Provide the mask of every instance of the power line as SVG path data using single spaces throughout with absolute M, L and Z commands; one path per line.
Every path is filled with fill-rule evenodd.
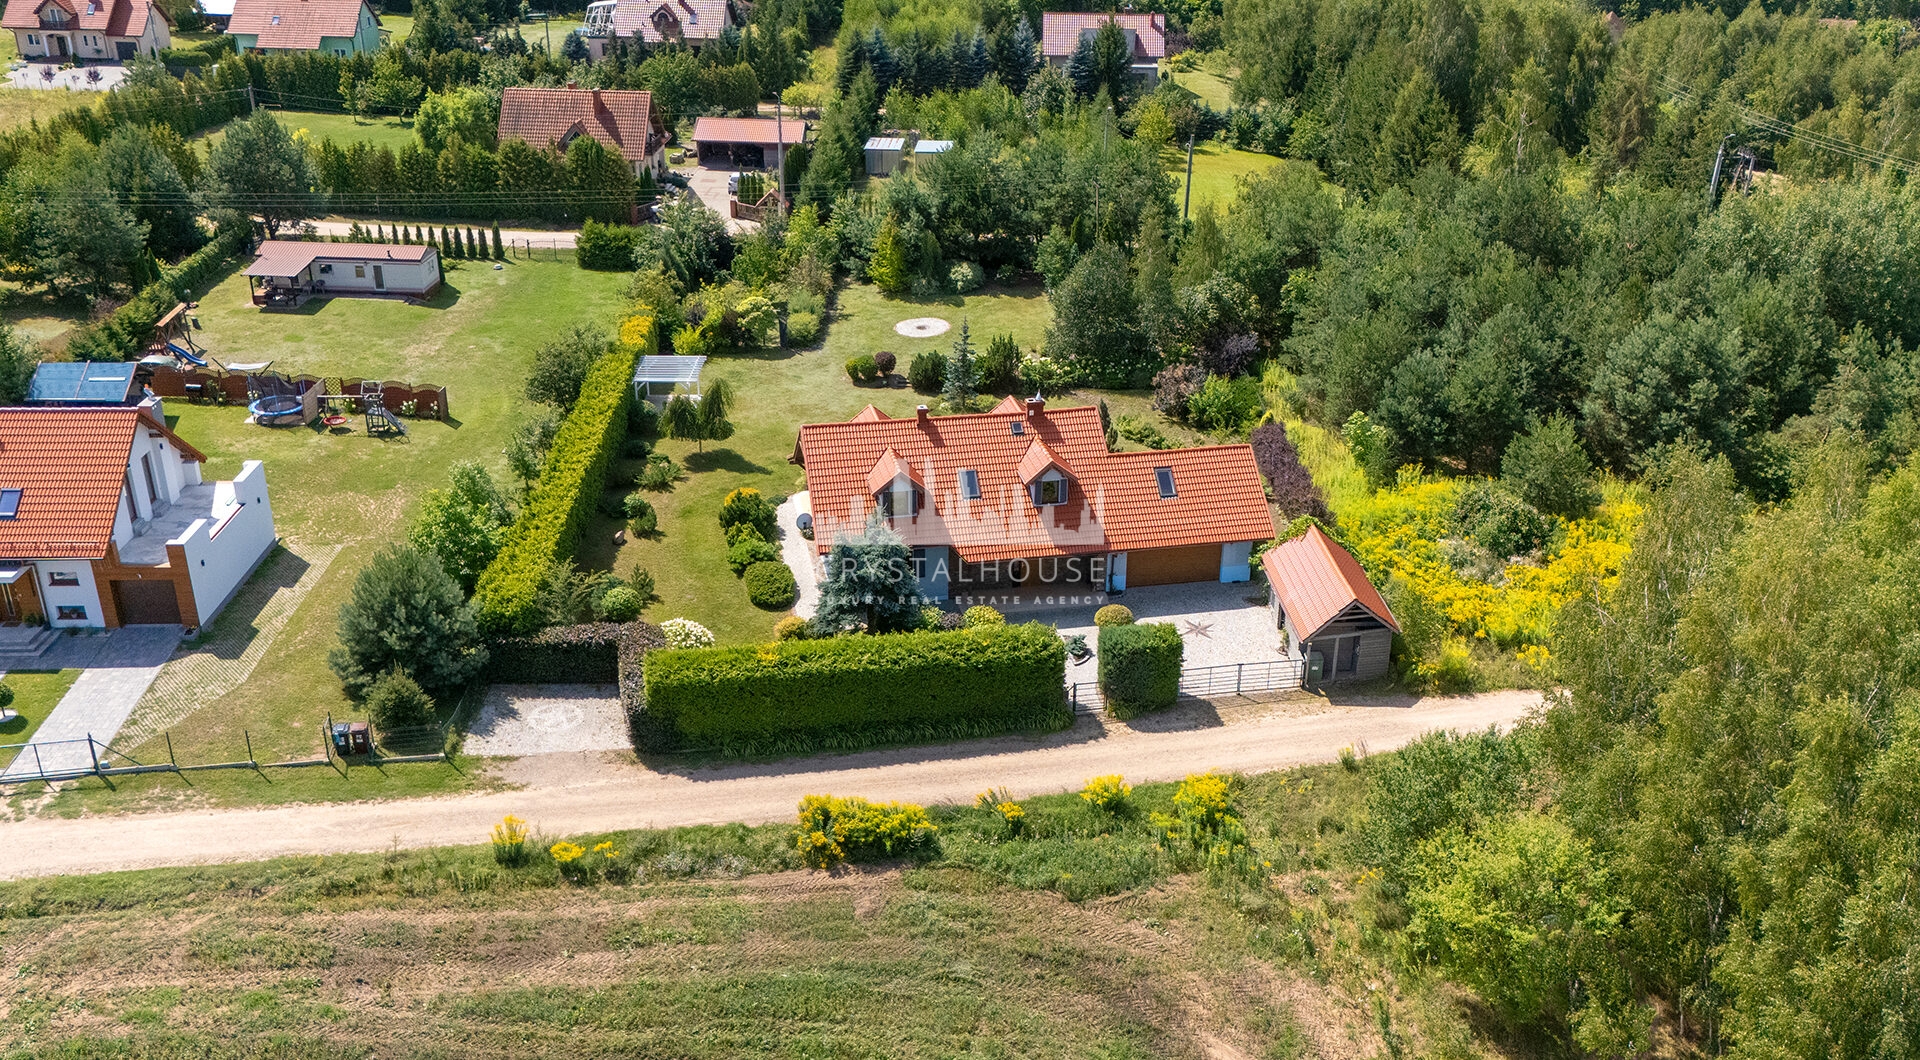
M 1842 155 L 1867 164 L 1891 168 L 1910 173 L 1920 172 L 1920 161 L 1879 151 L 1798 126 L 1730 99 L 1724 104 L 1750 126 L 1819 150 Z M 1659 81 L 1673 96 L 1704 108 L 1707 104 L 1682 83 L 1665 74 L 1659 74 Z

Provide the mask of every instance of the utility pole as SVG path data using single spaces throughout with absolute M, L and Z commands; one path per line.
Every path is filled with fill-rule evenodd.
M 1710 181 L 1708 201 L 1709 210 L 1717 205 L 1720 178 L 1728 144 L 1734 139 L 1736 134 L 1729 133 L 1723 139 L 1717 151 Z
M 246 92 L 249 103 L 249 113 L 257 109 L 257 103 L 255 99 L 254 87 L 250 80 L 246 87 Z
M 1188 219 L 1190 209 L 1193 160 L 1195 141 L 1194 137 L 1191 133 L 1187 149 L 1186 182 L 1182 215 L 1183 221 Z
M 784 191 L 784 156 L 783 103 L 776 94 L 776 176 L 777 202 L 780 213 L 784 216 L 786 203 Z

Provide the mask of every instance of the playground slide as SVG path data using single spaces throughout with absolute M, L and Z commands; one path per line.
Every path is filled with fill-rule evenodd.
M 177 358 L 197 367 L 205 368 L 208 364 L 208 360 L 172 342 L 167 342 L 166 349 Z
M 402 421 L 393 413 L 389 410 L 383 408 L 376 411 L 384 418 L 389 427 L 402 435 L 408 434 L 408 430 Z

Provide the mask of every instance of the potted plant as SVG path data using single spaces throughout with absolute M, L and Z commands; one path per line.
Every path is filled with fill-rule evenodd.
M 1086 636 L 1081 634 L 1063 635 L 1068 655 L 1076 664 L 1084 662 L 1093 655 L 1088 645 Z

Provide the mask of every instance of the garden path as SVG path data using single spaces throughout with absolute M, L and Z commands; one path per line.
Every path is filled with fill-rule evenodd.
M 1208 770 L 1263 772 L 1332 760 L 1344 746 L 1372 752 L 1391 750 L 1432 729 L 1464 731 L 1513 725 L 1542 701 L 1538 692 L 1502 692 L 1474 696 L 1346 702 L 1304 697 L 1263 704 L 1189 704 L 1127 724 L 1084 717 L 1069 731 L 1038 737 L 1009 737 L 752 764 L 646 767 L 623 754 L 537 755 L 519 763 L 561 762 L 565 767 L 512 770 L 527 787 L 465 796 L 334 805 L 33 819 L 0 826 L 7 857 L 0 859 L 0 878 L 251 860 L 281 856 L 481 842 L 501 816 L 516 813 L 545 835 L 727 822 L 758 823 L 790 819 L 801 796 L 821 792 L 927 803 L 970 801 L 977 792 L 1002 785 L 1017 797 L 1076 789 L 1090 776 L 1118 773 L 1135 782 L 1165 781 Z

